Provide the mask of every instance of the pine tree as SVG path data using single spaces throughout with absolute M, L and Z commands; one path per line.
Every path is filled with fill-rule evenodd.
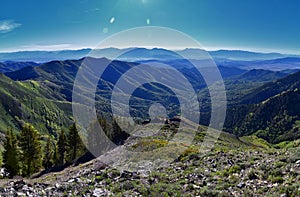
M 97 157 L 98 156 L 102 153 L 106 152 L 114 148 L 115 146 L 123 144 L 125 140 L 129 137 L 129 134 L 122 130 L 119 126 L 116 120 L 114 119 L 108 122 L 104 117 L 100 117 L 98 120 L 98 124 L 96 121 L 92 122 L 88 130 L 88 135 L 87 140 L 89 148 L 89 150 L 93 155 Z M 129 126 L 128 127 L 130 130 Z
M 92 122 L 88 130 L 88 135 L 87 139 L 89 151 L 95 156 L 97 157 L 101 155 L 101 153 L 105 151 L 107 147 L 105 146 L 108 144 L 108 140 L 106 136 L 106 133 L 108 133 L 108 125 L 106 119 L 102 118 L 99 118 L 101 119 Z
M 4 143 L 4 148 L 3 157 L 4 167 L 9 174 L 10 177 L 12 177 L 18 174 L 19 174 L 20 168 L 18 158 L 19 160 L 19 153 L 17 143 L 17 139 L 16 137 L 13 133 L 11 129 L 8 129 L 6 133 L 6 135 Z
M 22 170 L 22 174 L 25 176 L 29 176 L 34 173 L 39 171 L 41 167 L 42 159 L 41 143 L 39 140 L 40 136 L 38 132 L 33 126 L 29 124 L 25 124 L 23 128 L 20 133 L 19 145 L 21 149 Z
M 76 159 L 84 153 L 85 149 L 85 147 L 80 137 L 75 123 L 74 123 L 70 126 L 69 131 L 69 133 L 67 138 L 68 152 L 68 160 L 71 161 L 75 160 Z
M 48 137 L 44 150 L 43 165 L 44 168 L 47 169 L 51 168 L 53 165 L 53 158 L 54 152 L 53 143 L 51 139 L 51 137 Z
M 61 164 L 60 163 L 58 150 L 57 146 L 57 142 L 55 145 L 54 143 L 53 156 L 53 162 L 54 166 Z
M 123 144 L 126 139 L 130 136 L 129 134 L 122 130 L 115 119 L 113 119 L 112 124 L 112 132 L 111 137 L 110 139 L 117 145 Z
M 66 136 L 64 131 L 63 129 L 60 133 L 59 138 L 57 143 L 58 163 L 56 163 L 60 165 L 64 164 L 65 160 L 65 156 L 67 145 L 67 141 Z

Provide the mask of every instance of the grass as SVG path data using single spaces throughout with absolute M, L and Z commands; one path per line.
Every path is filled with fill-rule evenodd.
M 254 135 L 250 135 L 252 136 L 246 136 L 240 137 L 240 140 L 252 146 L 257 147 L 263 148 L 267 149 L 272 148 L 272 145 L 270 144 L 265 140 Z

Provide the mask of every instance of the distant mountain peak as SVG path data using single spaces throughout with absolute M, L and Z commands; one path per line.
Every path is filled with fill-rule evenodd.
M 92 49 L 88 48 L 73 50 L 45 51 L 26 51 L 10 52 L 0 53 L 0 61 L 23 61 L 44 62 L 56 60 L 79 59 L 86 56 L 90 54 L 98 54 L 99 56 L 106 57 L 110 59 L 116 55 L 125 53 L 130 54 L 128 58 L 124 54 L 122 58 L 127 58 L 133 61 L 138 60 L 147 59 L 151 59 L 170 60 L 179 58 L 180 57 L 173 54 L 178 54 L 189 59 L 206 59 L 208 58 L 205 50 L 198 48 L 187 48 L 180 50 L 173 50 L 162 48 L 156 47 L 148 49 L 149 48 L 138 47 L 124 48 L 122 49 L 118 48 L 110 47 L 108 48 Z M 210 56 L 215 59 L 241 60 L 245 61 L 262 60 L 268 60 L 284 58 L 300 58 L 300 56 L 294 55 L 289 55 L 277 53 L 267 53 L 257 52 L 238 50 L 231 50 L 222 49 L 214 51 L 207 51 Z

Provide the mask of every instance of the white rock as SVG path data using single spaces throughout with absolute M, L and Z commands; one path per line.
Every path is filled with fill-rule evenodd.
M 104 190 L 100 188 L 96 188 L 93 192 L 93 196 L 97 197 L 102 196 L 104 195 L 105 191 Z
M 17 194 L 16 192 L 17 196 L 26 196 L 26 194 L 22 192 L 17 192 Z
M 22 188 L 22 190 L 27 191 L 29 190 L 29 187 L 26 185 L 25 184 Z
M 56 183 L 55 186 L 57 188 L 59 188 L 61 185 L 58 183 Z

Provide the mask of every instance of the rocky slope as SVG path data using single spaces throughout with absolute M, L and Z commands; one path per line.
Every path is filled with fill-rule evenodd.
M 100 161 L 96 160 L 82 166 L 72 167 L 67 169 L 63 172 L 47 175 L 38 179 L 28 180 L 14 180 L 7 182 L 4 186 L 0 188 L 1 195 L 22 196 L 263 196 L 267 195 L 276 196 L 300 196 L 300 156 L 296 149 L 288 152 L 278 151 L 272 151 L 262 152 L 258 150 L 240 151 L 213 151 L 208 155 L 204 156 L 200 154 L 192 154 L 185 157 L 180 161 L 173 162 L 169 167 L 150 172 L 148 174 L 125 171 L 119 171 L 108 166 L 103 165 Z
M 46 174 L 37 178 L 27 179 L 3 180 L 0 189 L 0 194 L 4 196 L 283 196 L 300 196 L 300 156 L 299 147 L 300 141 L 295 141 L 287 146 L 283 149 L 277 149 L 260 139 L 249 137 L 239 139 L 223 132 L 211 151 L 203 153 L 197 144 L 203 139 L 203 132 L 198 132 L 194 141 L 194 145 L 190 147 L 177 159 L 166 166 L 157 168 L 153 170 L 148 170 L 147 165 L 141 166 L 142 170 L 136 171 L 129 171 L 118 168 L 117 169 L 103 163 L 100 157 L 87 163 L 69 167 L 60 172 Z

